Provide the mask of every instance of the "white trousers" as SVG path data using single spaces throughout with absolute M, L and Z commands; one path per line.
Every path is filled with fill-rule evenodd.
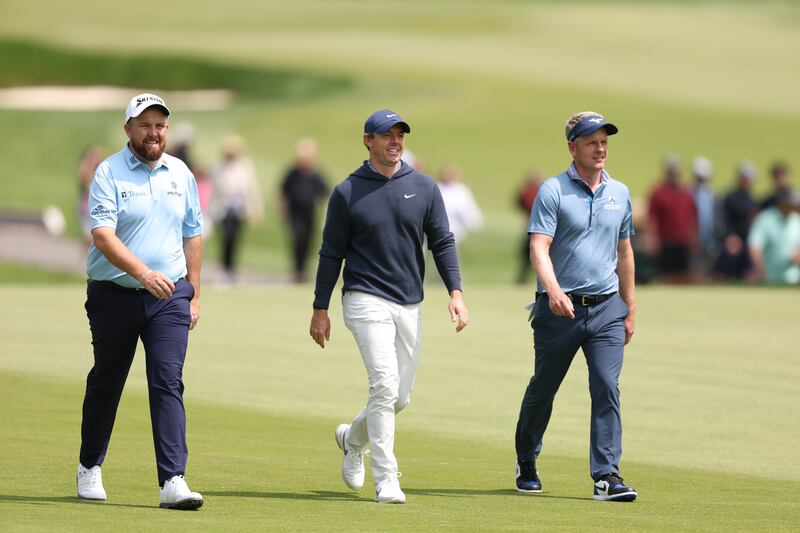
M 353 419 L 346 441 L 348 449 L 363 450 L 369 444 L 371 451 L 371 468 L 376 484 L 388 474 L 398 474 L 397 460 L 394 454 L 395 414 L 408 405 L 418 366 L 421 335 L 421 313 L 419 304 L 407 305 L 396 304 L 374 295 L 356 291 L 347 291 L 343 298 L 344 322 L 354 336 L 367 372 L 369 389 L 367 406 Z

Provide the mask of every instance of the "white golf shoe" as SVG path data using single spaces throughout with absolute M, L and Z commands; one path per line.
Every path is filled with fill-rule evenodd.
M 353 490 L 357 490 L 363 487 L 365 477 L 364 456 L 370 452 L 368 450 L 360 451 L 346 448 L 346 437 L 350 427 L 350 424 L 340 424 L 335 431 L 335 436 L 337 444 L 344 454 L 341 469 L 341 473 L 342 479 L 346 486 Z
M 406 502 L 406 497 L 400 487 L 398 477 L 399 477 L 399 473 L 397 474 L 387 474 L 376 486 L 376 496 L 375 501 L 379 503 L 393 503 L 402 504 Z
M 203 504 L 203 498 L 201 494 L 192 491 L 191 492 L 182 474 L 171 478 L 165 482 L 163 487 L 160 492 L 160 507 L 165 508 L 181 510 L 194 510 L 200 508 Z
M 101 467 L 96 465 L 88 469 L 79 463 L 77 474 L 77 489 L 78 497 L 83 499 L 104 501 L 107 499 L 105 490 L 102 481 Z

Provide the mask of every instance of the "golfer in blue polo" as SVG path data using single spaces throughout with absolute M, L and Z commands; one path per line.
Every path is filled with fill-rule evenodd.
M 519 492 L 536 493 L 543 491 L 535 464 L 551 414 L 554 398 L 578 349 L 582 349 L 587 362 L 591 400 L 590 472 L 594 482 L 593 498 L 597 500 L 634 501 L 637 496 L 636 490 L 624 484 L 619 469 L 622 435 L 618 382 L 622 366 L 624 347 L 632 337 L 635 323 L 634 262 L 630 238 L 633 233 L 630 195 L 626 185 L 613 179 L 605 170 L 609 136 L 617 133 L 619 129 L 595 112 L 582 112 L 571 116 L 566 125 L 567 147 L 574 161 L 565 172 L 545 181 L 540 189 L 531 213 L 529 228 L 531 262 L 538 278 L 536 298 L 531 310 L 535 357 L 535 369 L 522 401 L 515 439 L 517 456 L 516 487 Z
M 198 322 L 202 244 L 202 218 L 195 179 L 182 160 L 164 153 L 167 137 L 169 109 L 159 96 L 145 93 L 132 98 L 125 112 L 124 129 L 129 140 L 122 150 L 108 158 L 98 166 L 90 188 L 89 207 L 93 243 L 89 249 L 86 309 L 92 336 L 94 364 L 87 377 L 81 429 L 81 444 L 77 477 L 77 491 L 80 499 L 107 500 L 101 470 L 109 444 L 119 402 L 139 339 L 145 351 L 148 392 L 161 507 L 187 510 L 198 509 L 203 503 L 202 496 L 188 488 L 184 475 L 188 456 L 182 374 L 189 332 Z

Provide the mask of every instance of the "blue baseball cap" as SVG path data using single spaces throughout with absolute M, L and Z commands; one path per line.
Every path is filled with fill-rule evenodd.
M 614 135 L 620 130 L 613 124 L 607 123 L 602 115 L 596 114 L 592 114 L 581 119 L 572 129 L 567 132 L 566 137 L 569 142 L 573 142 L 579 137 L 590 135 L 594 133 L 601 128 L 605 129 L 608 135 Z
M 364 134 L 381 133 L 387 133 L 394 125 L 399 124 L 402 126 L 405 133 L 410 133 L 410 126 L 396 113 L 388 109 L 381 109 L 371 114 L 367 119 L 364 126 Z

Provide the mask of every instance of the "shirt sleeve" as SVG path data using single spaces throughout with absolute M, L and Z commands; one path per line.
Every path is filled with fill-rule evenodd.
M 339 277 L 342 263 L 345 257 L 350 238 L 350 226 L 346 199 L 338 188 L 330 196 L 323 234 L 323 240 L 319 255 L 319 262 L 317 272 L 315 291 L 315 297 L 313 307 L 317 309 L 328 309 L 331 296 L 336 283 Z
M 333 290 L 339 277 L 343 260 L 331 257 L 320 255 L 316 278 L 315 293 L 315 298 L 313 304 L 313 309 L 328 309 Z
M 116 186 L 113 182 L 110 169 L 108 164 L 104 162 L 97 168 L 89 190 L 88 204 L 90 228 L 94 229 L 98 227 L 107 227 L 116 228 L 118 211 Z
M 621 239 L 627 239 L 634 235 L 635 233 L 632 221 L 632 206 L 630 196 L 628 193 L 626 204 L 626 211 L 620 228 L 619 237 Z
M 195 178 L 189 172 L 186 195 L 186 212 L 182 227 L 182 236 L 185 238 L 190 238 L 202 234 L 203 226 L 203 217 L 200 205 L 199 195 Z
M 528 233 L 538 233 L 554 237 L 558 222 L 558 217 L 560 205 L 560 199 L 556 188 L 553 184 L 553 180 L 547 180 L 540 188 L 530 214 Z

